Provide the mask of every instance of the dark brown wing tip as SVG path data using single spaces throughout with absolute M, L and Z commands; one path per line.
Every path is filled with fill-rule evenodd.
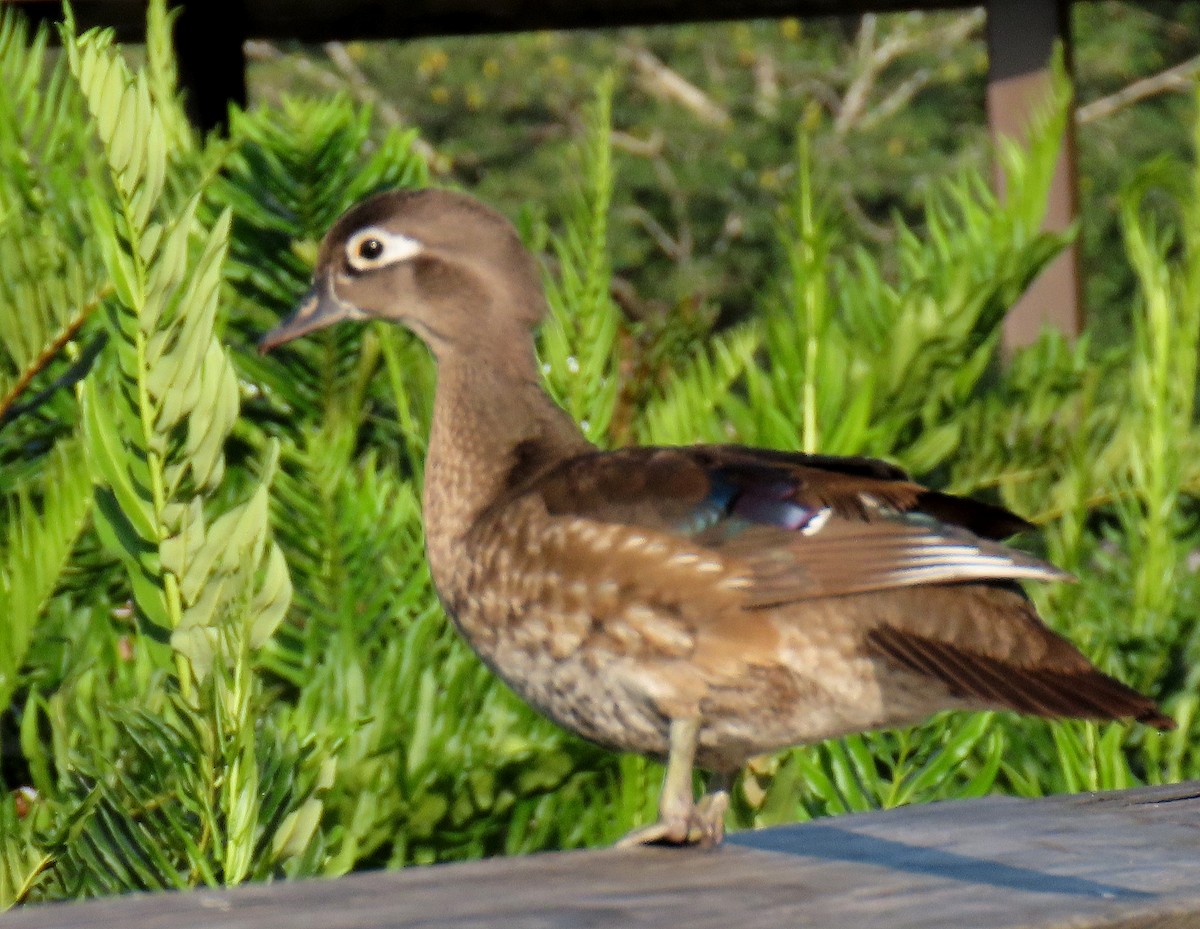
M 1151 703 L 1150 707 L 1142 713 L 1135 717 L 1136 721 L 1152 727 L 1162 731 L 1171 731 L 1177 729 L 1177 723 L 1173 718 L 1162 713 L 1158 707 Z
M 931 490 L 923 489 L 917 498 L 917 508 L 944 522 L 962 527 L 984 538 L 999 540 L 1038 529 L 1037 525 L 1000 506 L 982 501 Z
M 1175 721 L 1161 712 L 1153 700 L 1094 667 L 1025 667 L 1007 660 L 887 626 L 882 626 L 868 632 L 867 642 L 881 653 L 916 673 L 938 679 L 956 696 L 974 697 L 994 706 L 1040 716 L 1100 720 L 1134 720 L 1161 730 L 1170 730 L 1176 727 Z
M 1165 731 L 1175 729 L 1177 725 L 1175 720 L 1163 713 L 1154 701 L 1149 697 L 1097 669 L 1077 677 L 1076 694 L 1084 700 L 1093 703 L 1101 712 L 1098 716 L 1090 714 L 1079 714 L 1102 719 L 1123 719 L 1135 721 Z

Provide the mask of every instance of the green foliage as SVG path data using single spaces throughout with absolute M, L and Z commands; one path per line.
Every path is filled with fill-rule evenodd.
M 726 412 L 742 441 L 784 448 L 891 455 L 920 474 L 935 470 L 959 445 L 960 435 L 955 413 L 970 400 L 993 357 L 1004 312 L 1061 247 L 1063 239 L 1037 232 L 1067 111 L 1069 88 L 1060 76 L 1056 99 L 1034 131 L 1026 158 L 1007 150 L 1006 199 L 1002 205 L 975 173 L 949 183 L 933 195 L 925 216 L 923 237 L 901 224 L 897 238 L 897 274 L 885 277 L 861 246 L 835 254 L 836 220 L 815 204 L 806 156 L 802 154 L 799 184 L 782 232 L 789 273 L 783 279 L 782 292 L 765 313 L 764 346 L 769 362 L 748 371 L 746 401 L 735 400 Z
M 648 401 L 640 420 L 639 439 L 650 444 L 688 444 L 696 442 L 725 442 L 733 438 L 731 426 L 719 413 L 732 401 L 734 385 L 756 365 L 756 353 L 762 341 L 760 326 L 750 323 L 744 323 L 712 337 L 707 348 L 682 363 L 659 392 Z
M 86 204 L 78 197 L 78 179 L 87 170 L 86 147 L 78 128 L 81 102 L 68 84 L 69 76 L 63 59 L 50 64 L 45 31 L 31 37 L 18 17 L 7 15 L 0 19 L 0 78 L 6 90 L 0 103 L 0 259 L 6 271 L 0 280 L 0 422 L 7 426 L 22 412 L 45 402 L 38 389 L 47 387 L 46 369 L 61 365 L 64 345 L 76 335 L 107 289 L 92 241 L 87 234 Z M 13 440 L 6 436 L 4 450 L 11 448 Z
M 5 269 L 0 278 L 0 488 L 0 515 L 4 521 L 0 560 L 0 707 L 11 701 L 39 614 L 49 598 L 90 507 L 87 471 L 78 439 L 72 437 L 77 416 L 61 395 L 87 363 L 76 339 L 107 289 L 93 243 L 86 234 L 85 206 L 77 199 L 78 177 L 85 167 L 85 149 L 74 126 L 80 121 L 79 100 L 71 93 L 65 62 L 49 63 L 46 33 L 32 36 L 15 16 L 0 16 L 0 78 L 6 90 L 0 103 L 0 263 Z M 54 153 L 51 159 L 34 153 Z
M 541 352 L 551 393 L 582 427 L 588 438 L 603 445 L 615 411 L 619 385 L 615 341 L 620 313 L 610 293 L 612 272 L 608 256 L 608 227 L 614 177 L 610 138 L 613 79 L 610 74 L 601 81 L 579 156 L 583 179 L 562 234 L 554 239 L 559 274 L 547 277 L 547 296 L 552 316 L 542 335 Z
M 40 612 L 52 594 L 88 512 L 90 501 L 90 477 L 86 460 L 77 441 L 62 441 L 45 457 L 40 499 L 35 503 L 28 486 L 18 489 L 7 506 L 8 520 L 0 564 L 0 631 L 0 705 L 7 706 L 17 686 L 18 675 L 27 653 Z
M 983 9 L 774 19 L 599 31 L 570 31 L 309 46 L 283 43 L 253 56 L 248 71 L 251 96 L 267 101 L 297 90 L 324 96 L 333 88 L 378 103 L 376 125 L 420 125 L 438 175 L 466 185 L 513 215 L 534 201 L 552 218 L 565 214 L 577 174 L 570 152 L 599 75 L 615 71 L 615 147 L 622 157 L 621 183 L 614 192 L 613 215 L 621 227 L 610 248 L 623 295 L 647 314 L 679 313 L 694 300 L 719 308 L 725 318 L 743 320 L 759 292 L 779 283 L 772 208 L 796 179 L 794 128 L 802 124 L 810 135 L 815 188 L 839 209 L 839 236 L 867 246 L 887 275 L 896 270 L 894 212 L 917 225 L 930 190 L 964 168 L 987 173 L 990 155 L 986 108 L 987 53 Z M 1082 118 L 1074 129 L 1080 176 L 1082 282 L 1096 346 L 1110 348 L 1128 339 L 1136 280 L 1122 253 L 1119 193 L 1145 162 L 1165 154 L 1188 158 L 1190 105 L 1184 81 L 1169 83 L 1158 95 L 1133 100 L 1104 118 L 1088 117 L 1087 106 L 1200 53 L 1200 3 L 1169 0 L 1095 0 L 1071 5 L 1072 58 Z M 688 82 L 696 93 L 673 93 Z
M 238 414 L 238 384 L 228 356 L 213 334 L 229 213 L 204 228 L 195 219 L 198 197 L 188 189 L 206 180 L 205 157 L 184 121 L 169 67 L 169 19 L 159 3 L 150 15 L 150 66 L 133 73 L 102 32 L 76 36 L 69 21 L 62 34 L 65 54 L 41 96 L 26 94 L 5 129 L 13 134 L 50 114 L 73 114 L 59 129 L 79 159 L 65 217 L 79 224 L 89 244 L 76 257 L 97 255 L 108 282 L 94 289 L 98 350 L 71 376 L 78 398 L 50 433 L 83 430 L 45 456 L 24 432 L 11 455 L 23 466 L 39 463 L 43 474 L 17 489 L 8 507 L 2 594 L 6 650 L 2 676 L 5 705 L 17 691 L 23 759 L 34 787 L 22 827 L 35 854 L 17 855 L 6 840 L 4 853 L 13 860 L 38 863 L 26 878 L 4 883 L 8 901 L 32 893 L 34 874 L 43 876 L 37 893 L 57 895 L 222 882 L 269 876 L 276 866 L 305 852 L 315 826 L 314 792 L 323 787 L 292 738 L 256 729 L 266 693 L 250 662 L 286 612 L 291 588 L 283 553 L 270 541 L 267 491 L 276 453 L 271 447 L 260 475 L 244 468 L 237 481 L 242 503 L 224 500 L 225 443 Z M 39 648 L 39 632 L 85 650 L 105 612 L 109 589 L 74 589 L 63 570 L 90 505 L 95 482 L 92 534 L 82 542 L 78 570 L 88 571 L 107 560 L 94 544 L 100 538 L 124 570 L 105 576 L 131 599 L 138 628 L 108 660 L 65 663 L 57 681 L 45 673 L 22 686 L 23 663 Z M 59 351 L 79 358 L 74 317 L 49 318 L 33 351 L 14 342 L 8 355 L 18 366 L 14 395 L 37 379 Z M 15 294 L 62 296 L 52 264 L 25 264 Z M 47 224 L 53 204 L 30 197 L 11 200 L 13 229 Z M 10 45 L 3 63 L 12 71 L 37 61 L 46 38 L 41 34 L 27 50 Z M 30 160 L 26 190 L 53 189 L 59 170 Z M 60 274 L 68 283 L 80 281 L 89 264 Z M 33 623 L 45 604 L 44 630 Z M 5 35 L 18 34 L 6 16 Z M 13 416 L 31 416 L 28 403 Z
M 1189 434 L 1194 420 L 1198 346 L 1200 337 L 1200 171 L 1188 176 L 1161 164 L 1147 173 L 1124 196 L 1122 219 L 1126 250 L 1139 284 L 1142 311 L 1134 319 L 1134 355 L 1130 372 L 1130 415 L 1141 427 L 1129 445 L 1128 473 L 1117 475 L 1121 492 L 1118 513 L 1134 559 L 1133 595 L 1136 631 L 1147 638 L 1160 637 L 1169 629 L 1183 557 L 1180 540 L 1187 526 L 1181 511 L 1182 489 L 1194 475 L 1195 445 L 1179 441 Z M 1143 207 L 1149 189 L 1157 183 L 1171 193 L 1180 213 L 1168 226 L 1149 217 Z
M 172 210 L 166 192 L 169 150 L 184 158 L 188 150 L 168 147 L 168 113 L 176 101 L 152 98 L 150 71 L 131 74 L 104 34 L 64 35 L 70 69 L 90 111 L 107 162 L 112 191 L 94 190 L 88 204 L 104 261 L 115 291 L 104 314 L 115 356 L 114 370 L 90 379 L 81 396 L 90 455 L 98 477 L 96 524 L 107 545 L 125 562 L 143 634 L 151 641 L 169 640 L 176 653 L 181 693 L 190 697 L 192 676 L 205 677 L 211 670 L 231 615 L 242 614 L 238 639 L 257 649 L 269 638 L 286 611 L 291 591 L 283 555 L 268 539 L 266 474 L 247 501 L 206 523 L 203 502 L 217 490 L 224 475 L 224 444 L 238 414 L 238 386 L 230 360 L 213 331 L 229 215 L 225 213 L 206 231 L 195 222 L 196 197 Z M 192 239 L 201 241 L 198 256 L 188 256 Z
M 24 794 L 18 793 L 0 799 L 0 910 L 7 909 L 27 898 L 40 879 L 52 858 L 50 854 L 42 850 L 34 839 L 30 821 L 25 817 L 30 799 Z
M 1026 156 L 1007 146 L 1004 153 L 1007 196 L 1002 205 L 977 174 L 970 173 L 934 192 L 923 219 L 924 236 L 898 221 L 896 274 L 887 276 L 862 246 L 839 247 L 839 217 L 814 196 L 807 141 L 800 135 L 797 188 L 783 215 L 780 232 L 787 271 L 754 328 L 726 335 L 712 347 L 709 357 L 695 362 L 667 389 L 673 400 L 697 411 L 710 408 L 724 423 L 723 438 L 781 448 L 892 456 L 921 474 L 940 467 L 961 443 L 962 425 L 957 413 L 975 396 L 993 358 L 1004 312 L 1065 243 L 1065 238 L 1038 232 L 1071 91 L 1060 73 L 1056 95 L 1032 133 Z M 650 408 L 647 422 L 682 418 L 661 400 Z M 744 361 L 757 332 L 766 360 L 753 366 Z M 645 433 L 659 440 L 682 438 L 677 428 Z M 744 392 L 727 390 L 738 378 L 744 382 Z M 698 388 L 689 397 L 682 384 Z
M 344 98 L 285 101 L 234 115 L 229 139 L 198 139 L 178 104 L 165 5 L 150 4 L 145 66 L 132 69 L 104 33 L 62 32 L 64 54 L 53 61 L 7 10 L 0 18 L 0 182 L 0 522 L 0 903 L 269 879 L 608 842 L 652 816 L 662 768 L 639 757 L 613 757 L 555 728 L 518 702 L 460 641 L 439 607 L 425 566 L 418 497 L 435 370 L 423 347 L 395 327 L 335 327 L 261 359 L 252 345 L 303 293 L 321 234 L 345 207 L 376 190 L 429 182 L 412 130 L 373 134 L 371 113 Z M 745 826 L 1003 790 L 1026 795 L 1179 779 L 1199 773 L 1197 580 L 1186 565 L 1195 545 L 1197 308 L 1200 304 L 1200 174 L 1179 160 L 1148 169 L 1124 198 L 1125 249 L 1140 293 L 1134 341 L 1098 357 L 1050 335 L 1002 368 L 992 363 L 1002 314 L 1064 242 L 1036 232 L 1069 102 L 1063 81 L 1024 150 L 1004 149 L 1008 196 L 999 203 L 976 170 L 945 183 L 891 227 L 883 261 L 859 244 L 815 164 L 826 153 L 812 126 L 795 134 L 796 173 L 762 260 L 771 270 L 742 323 L 714 330 L 703 299 L 680 304 L 670 321 L 628 318 L 614 299 L 614 268 L 638 216 L 623 209 L 611 143 L 613 82 L 603 81 L 583 129 L 561 218 L 522 217 L 527 241 L 544 254 L 551 312 L 539 349 L 549 387 L 598 443 L 728 441 L 892 457 L 939 485 L 989 494 L 1050 522 L 1042 545 L 1085 583 L 1035 593 L 1048 616 L 1109 670 L 1158 695 L 1181 722 L 1177 733 L 986 715 L 941 717 L 913 730 L 863 735 L 754 762 L 735 790 L 732 824 Z
M 1127 187 L 1135 183 L 1144 165 L 1165 155 L 1186 162 L 1191 156 L 1192 103 L 1188 81 L 1179 81 L 1162 93 L 1117 110 L 1102 119 L 1081 119 L 1075 128 L 1080 174 L 1081 241 L 1085 263 L 1084 292 L 1096 344 L 1105 347 L 1117 346 L 1130 336 L 1139 281 L 1124 253 L 1121 202 Z M 1074 69 L 1082 118 L 1092 102 L 1109 98 L 1130 84 L 1200 54 L 1200 5 L 1193 3 L 1126 3 L 1110 1 L 1077 5 L 1073 8 Z
M 272 724 L 293 732 L 310 734 L 337 775 L 322 796 L 328 819 L 317 873 L 339 874 L 364 864 L 403 863 L 534 848 L 537 833 L 513 827 L 514 817 L 528 820 L 532 809 L 577 766 L 564 747 L 565 737 L 521 706 L 472 656 L 438 611 L 425 564 L 417 495 L 434 380 L 432 364 L 421 345 L 395 329 L 342 327 L 289 346 L 274 359 L 241 354 L 237 363 L 259 387 L 243 423 L 243 439 L 256 447 L 274 436 L 282 440 L 281 468 L 272 492 L 276 535 L 295 574 L 303 578 L 289 617 L 262 656 L 263 666 L 290 695 L 276 706 Z M 345 207 L 376 190 L 425 183 L 426 166 L 412 151 L 413 133 L 393 133 L 368 154 L 368 115 L 339 101 L 319 105 L 290 101 L 282 109 L 236 115 L 227 173 L 213 188 L 212 202 L 235 205 L 230 271 L 232 316 L 227 330 L 246 343 L 288 311 L 306 283 L 317 240 Z M 539 825 L 546 843 L 558 834 L 552 814 Z

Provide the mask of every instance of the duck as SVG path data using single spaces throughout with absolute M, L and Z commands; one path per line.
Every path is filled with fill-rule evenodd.
M 437 376 L 422 495 L 427 560 L 437 595 L 460 634 L 488 667 L 535 710 L 592 743 L 665 761 L 657 818 L 618 843 L 714 846 L 722 840 L 731 779 L 755 756 L 860 732 L 915 725 L 944 710 L 1009 710 L 1036 716 L 1138 721 L 1164 730 L 1175 725 L 1152 700 L 1097 669 L 1073 644 L 1044 623 L 1020 583 L 1069 580 L 1066 572 L 1003 541 L 1033 526 L 1000 506 L 927 488 L 885 461 L 715 444 L 597 449 L 544 389 L 533 339 L 548 310 L 537 263 L 505 216 L 466 193 L 432 188 L 383 191 L 350 208 L 333 224 L 320 245 L 311 288 L 290 315 L 260 339 L 263 352 L 340 321 L 386 320 L 409 329 L 433 352 Z M 695 797 L 695 769 L 710 775 L 702 797 Z

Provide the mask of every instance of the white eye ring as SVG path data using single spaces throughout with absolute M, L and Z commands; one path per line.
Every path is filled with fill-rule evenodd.
M 359 271 L 371 270 L 413 258 L 422 251 L 421 245 L 417 240 L 377 227 L 369 227 L 356 233 L 348 241 L 345 249 L 347 261 L 352 269 Z

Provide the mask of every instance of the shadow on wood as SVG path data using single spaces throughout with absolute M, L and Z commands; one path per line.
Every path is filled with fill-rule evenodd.
M 0 918 L 5 929 L 118 929 L 307 929 L 366 929 L 370 927 L 488 929 L 660 926 L 778 929 L 782 927 L 971 927 L 1111 927 L 1200 928 L 1200 781 L 1168 787 L 1030 800 L 999 798 L 941 803 L 737 834 L 716 851 L 657 849 L 556 853 L 352 876 L 338 880 L 250 886 L 230 890 L 150 895 L 37 907 Z

